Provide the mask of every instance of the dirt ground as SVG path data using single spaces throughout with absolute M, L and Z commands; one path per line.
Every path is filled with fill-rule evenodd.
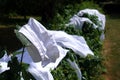
M 105 61 L 104 61 L 106 69 L 107 69 L 107 73 L 104 75 L 105 79 L 106 80 L 120 80 L 120 17 L 114 17 L 114 14 L 112 17 L 107 19 L 106 26 L 106 31 L 105 35 L 106 33 L 106 38 L 104 42 L 103 55 L 105 57 Z

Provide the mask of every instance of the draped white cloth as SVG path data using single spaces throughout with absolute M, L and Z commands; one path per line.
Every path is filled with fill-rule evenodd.
M 92 54 L 93 56 L 93 52 L 91 51 L 86 43 L 86 42 L 82 36 L 72 35 L 70 35 L 62 31 L 56 31 L 48 30 L 40 23 L 36 20 L 32 18 L 30 18 L 29 22 L 20 29 L 19 32 L 23 34 L 26 38 L 30 40 L 32 44 L 31 45 L 27 47 L 27 49 L 32 58 L 34 62 L 37 62 L 42 61 L 42 64 L 45 65 L 51 62 L 55 62 L 58 57 L 60 57 L 60 54 L 66 55 L 66 49 L 64 49 L 64 48 L 68 48 L 73 50 L 74 52 L 78 54 L 82 57 L 86 57 L 88 53 L 89 54 Z M 61 47 L 65 47 L 63 48 Z
M 9 59 L 10 61 L 10 56 L 7 55 L 7 53 L 6 51 L 4 55 L 0 60 L 0 73 L 1 73 L 5 71 L 11 69 L 7 66 Z
M 66 24 L 66 26 L 70 26 L 71 25 L 78 29 L 82 29 L 83 26 L 85 22 L 87 22 L 93 24 L 93 28 L 96 29 L 97 28 L 101 31 L 102 31 L 100 38 L 102 40 L 104 40 L 105 37 L 104 32 L 106 19 L 104 14 L 100 13 L 98 10 L 92 9 L 85 9 L 80 11 L 71 18 L 68 24 Z M 88 18 L 87 17 L 83 17 L 84 13 L 85 15 L 87 13 L 89 15 L 93 15 L 98 17 L 99 24 L 102 26 L 97 25 Z
M 25 51 L 23 57 L 23 62 L 29 64 L 30 64 L 28 71 L 34 76 L 36 80 L 52 80 L 54 79 L 51 73 L 50 74 L 50 70 L 52 70 L 56 68 L 60 62 L 66 55 L 69 50 L 67 49 L 70 49 L 74 51 L 77 54 L 82 57 L 86 57 L 89 54 L 94 55 L 94 54 L 90 49 L 87 44 L 84 38 L 85 37 L 74 35 L 70 35 L 66 33 L 63 31 L 58 31 L 48 30 L 40 23 L 36 20 L 32 18 L 30 18 L 28 23 L 22 27 L 19 31 L 19 33 L 23 34 L 30 42 L 31 44 L 27 46 L 26 45 Z M 99 20 L 102 21 L 102 28 L 100 29 L 104 30 L 105 22 L 105 16 L 101 14 L 96 10 L 92 10 L 86 9 L 87 10 L 83 10 L 78 13 L 76 17 L 76 14 L 72 19 L 71 17 L 71 22 L 68 24 L 67 25 L 75 24 L 76 25 L 80 27 L 78 28 L 83 28 L 80 26 L 82 26 L 84 21 L 87 21 L 91 23 L 93 22 L 86 18 L 80 18 L 79 16 L 83 15 L 82 14 L 87 12 L 87 13 L 98 16 Z M 5 54 L 0 60 L 0 73 L 5 72 L 3 71 L 10 69 L 7 67 L 7 63 L 10 59 L 10 57 Z M 71 65 L 73 68 L 78 69 L 78 67 L 75 62 L 71 62 L 69 59 L 68 61 Z M 76 72 L 78 75 L 78 77 L 81 77 L 81 73 L 80 70 L 76 71 Z M 21 58 L 21 54 L 17 55 L 19 62 Z M 94 27 L 97 28 L 96 24 Z M 23 49 L 19 50 L 20 51 Z
M 86 14 L 93 15 L 94 15 L 98 17 L 98 19 L 101 23 L 102 27 L 97 27 L 101 30 L 104 30 L 105 26 L 106 19 L 104 14 L 100 13 L 98 10 L 94 9 L 83 9 L 85 10 L 81 10 L 76 14 L 79 16 L 83 16 L 83 14 L 88 13 Z
M 40 23 L 34 19 L 32 18 L 31 17 L 28 23 L 29 24 L 24 25 L 19 31 L 21 33 L 27 38 L 31 41 L 32 44 L 31 45 L 26 47 L 26 50 L 28 50 L 28 54 L 29 53 L 33 61 L 32 62 L 30 58 L 29 62 L 30 60 L 31 62 L 32 63 L 28 62 L 30 65 L 30 66 L 28 70 L 34 77 L 38 80 L 41 78 L 43 80 L 53 80 L 53 78 L 51 74 L 50 75 L 50 70 L 56 68 L 60 62 L 66 55 L 66 54 L 68 51 L 68 50 L 64 48 L 67 48 L 72 49 L 74 52 L 82 57 L 86 57 L 89 54 L 94 55 L 92 51 L 90 49 L 86 43 L 86 42 L 82 36 L 72 35 L 70 35 L 62 31 L 56 31 L 48 30 Z M 23 59 L 23 62 L 26 62 L 26 58 L 28 61 L 28 59 L 27 57 Z

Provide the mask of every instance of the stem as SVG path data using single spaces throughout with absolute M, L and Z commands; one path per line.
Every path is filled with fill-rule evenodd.
M 21 59 L 20 63 L 21 63 L 22 66 L 22 62 L 24 53 L 25 45 L 23 45 L 23 49 Z
M 22 73 L 21 74 L 22 68 L 22 64 L 23 58 L 25 47 L 25 45 L 23 45 L 23 49 L 21 57 L 20 65 L 20 69 L 19 73 L 18 73 L 20 77 L 18 78 L 21 79 Z

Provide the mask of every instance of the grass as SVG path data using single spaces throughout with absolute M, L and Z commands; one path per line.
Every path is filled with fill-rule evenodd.
M 104 52 L 103 52 L 106 59 L 105 62 L 107 70 L 107 72 L 105 76 L 106 78 L 106 80 L 119 80 L 120 78 L 120 70 L 119 72 L 120 66 L 120 57 L 119 59 L 120 55 L 120 17 L 115 15 L 116 16 L 112 15 L 112 17 L 107 18 L 106 27 L 106 37 L 104 45 Z

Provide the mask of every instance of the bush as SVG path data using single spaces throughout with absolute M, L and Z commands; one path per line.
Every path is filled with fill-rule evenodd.
M 58 14 L 60 15 L 56 15 L 55 19 L 54 19 L 52 24 L 52 25 L 49 26 L 53 26 L 51 28 L 58 30 L 62 30 L 68 33 L 73 35 L 77 35 L 84 36 L 84 37 L 87 42 L 87 43 L 92 51 L 94 52 L 95 56 L 89 55 L 85 58 L 81 58 L 80 56 L 75 54 L 74 52 L 70 51 L 67 55 L 62 61 L 58 67 L 54 70 L 52 72 L 53 76 L 55 79 L 56 80 L 61 80 L 62 77 L 62 80 L 77 80 L 76 78 L 77 76 L 75 75 L 75 71 L 71 68 L 66 60 L 68 59 L 66 58 L 71 58 L 72 56 L 72 60 L 76 61 L 76 62 L 79 66 L 80 70 L 81 68 L 82 73 L 83 77 L 82 75 L 82 80 L 98 80 L 99 77 L 99 80 L 101 80 L 102 79 L 100 75 L 103 73 L 104 67 L 102 64 L 103 59 L 104 60 L 101 54 L 102 46 L 102 41 L 100 39 L 100 35 L 102 32 L 97 29 L 93 29 L 92 26 L 94 24 L 92 24 L 85 22 L 83 26 L 85 27 L 81 30 L 78 30 L 73 27 L 64 27 L 66 22 L 67 24 L 69 20 L 76 12 L 78 12 L 80 10 L 88 8 L 91 9 L 96 9 L 100 11 L 101 12 L 103 12 L 102 8 L 99 7 L 99 5 L 94 3 L 95 2 L 90 1 L 86 1 L 79 4 L 75 4 L 74 6 L 76 7 L 73 7 L 73 5 L 69 5 L 65 8 L 64 9 L 64 13 L 62 13 L 66 15 L 63 15 L 59 13 Z M 97 16 L 93 16 L 87 14 L 83 15 L 83 16 L 88 18 L 93 22 L 100 27 L 101 26 Z M 57 21 L 59 22 L 55 21 L 55 23 L 54 22 L 54 20 L 59 20 Z M 53 24 L 55 24 L 57 24 L 55 25 Z
M 74 69 L 73 71 L 68 64 L 68 62 L 66 61 L 69 57 L 72 60 L 77 61 L 75 62 L 79 65 L 79 69 L 80 68 L 82 72 L 83 80 L 85 79 L 86 80 L 98 80 L 98 76 L 99 78 L 102 73 L 104 67 L 103 67 L 102 63 L 103 59 L 101 53 L 102 46 L 102 42 L 100 41 L 100 37 L 101 31 L 97 30 L 99 29 L 94 29 L 92 28 L 92 24 L 86 22 L 85 24 L 84 22 L 84 26 L 82 30 L 78 30 L 73 27 L 67 27 L 64 29 L 65 28 L 61 28 L 62 31 L 62 29 L 66 32 L 73 35 L 77 35 L 84 36 L 84 37 L 86 40 L 89 46 L 93 52 L 94 52 L 95 56 L 89 55 L 85 58 L 81 58 L 80 56 L 75 54 L 74 52 L 70 51 L 67 55 L 63 60 L 56 70 L 52 71 L 53 77 L 54 75 L 55 80 L 61 80 L 59 77 L 61 76 L 63 78 L 62 80 L 76 80 L 76 76 L 75 78 L 76 75 L 72 75 L 76 73 L 74 73 Z M 92 19 L 98 21 L 98 17 L 94 16 L 92 16 Z M 67 74 L 63 71 L 71 71 L 67 73 Z M 86 16 L 90 19 L 90 15 L 89 18 L 88 15 Z M 98 25 L 99 25 L 99 23 L 95 23 Z M 66 65 L 67 67 L 67 68 L 65 67 Z

